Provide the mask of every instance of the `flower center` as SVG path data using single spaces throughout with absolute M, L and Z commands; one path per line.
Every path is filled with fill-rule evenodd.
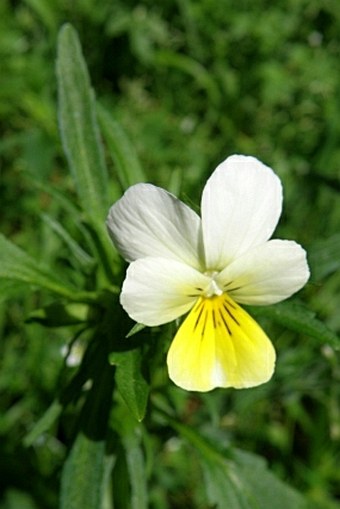
M 208 298 L 212 297 L 216 295 L 219 296 L 223 294 L 222 290 L 219 286 L 215 279 L 218 274 L 218 271 L 206 271 L 204 274 L 209 277 L 210 277 L 210 281 L 209 285 L 205 288 L 204 292 L 204 296 Z

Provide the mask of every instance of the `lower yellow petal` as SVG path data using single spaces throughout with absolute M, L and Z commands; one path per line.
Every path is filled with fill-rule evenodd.
M 225 387 L 244 388 L 256 386 L 266 382 L 271 378 L 275 365 L 275 351 L 271 342 L 259 325 L 239 306 L 226 294 L 219 296 L 213 296 L 209 298 L 200 298 L 180 327 L 170 347 L 167 358 L 169 375 L 175 384 L 187 390 L 202 391 L 208 391 L 216 387 Z

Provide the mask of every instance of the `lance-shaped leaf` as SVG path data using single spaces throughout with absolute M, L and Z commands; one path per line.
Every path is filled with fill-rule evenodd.
M 93 235 L 98 256 L 101 260 L 101 266 L 111 281 L 114 270 L 113 259 L 118 257 L 109 240 L 105 225 L 105 219 L 110 203 L 108 195 L 108 175 L 96 117 L 95 99 L 85 61 L 83 57 L 77 34 L 71 25 L 65 24 L 60 31 L 58 44 L 57 72 L 59 100 L 59 119 L 60 129 L 63 146 L 76 187 L 82 208 Z
M 43 221 L 48 225 L 53 232 L 55 232 L 68 248 L 73 259 L 84 272 L 90 272 L 95 265 L 95 261 L 73 238 L 67 231 L 60 222 L 53 218 L 47 214 L 42 214 L 41 216 Z
M 94 93 L 91 87 L 88 73 L 81 49 L 77 34 L 71 25 L 67 24 L 62 27 L 59 35 L 57 69 L 59 100 L 59 122 L 63 146 L 77 189 L 83 210 L 88 216 L 90 220 L 104 220 L 109 204 L 107 192 L 108 188 L 108 179 L 103 150 L 100 140 L 96 118 Z
M 98 117 L 107 145 L 110 154 L 115 164 L 115 170 L 122 187 L 124 190 L 137 183 L 147 181 L 141 166 L 136 152 L 132 144 L 123 129 L 110 113 L 109 113 L 101 106 L 97 105 Z
M 63 408 L 61 403 L 57 400 L 55 400 L 46 411 L 42 417 L 38 421 L 35 425 L 25 437 L 23 441 L 24 445 L 27 447 L 31 446 L 44 432 L 46 432 L 59 417 L 61 413 Z
M 103 498 L 106 459 L 105 454 L 105 441 L 96 441 L 81 433 L 79 433 L 64 467 L 62 479 L 61 501 L 60 506 L 61 509 L 100 509 Z
M 114 479 L 118 480 L 120 485 L 114 491 L 115 503 L 114 507 L 121 508 L 131 507 L 131 509 L 148 509 L 148 501 L 147 476 L 148 475 L 143 447 L 143 438 L 144 430 L 142 425 L 138 423 L 127 408 L 123 405 L 117 406 L 112 413 L 111 424 L 121 439 L 125 454 L 125 466 L 120 460 L 123 458 L 118 458 L 117 467 L 114 472 Z M 130 479 L 127 486 L 124 482 L 123 476 Z M 131 498 L 131 505 L 126 501 Z
M 87 396 L 79 421 L 79 431 L 63 469 L 61 483 L 61 498 L 60 509 L 98 509 L 102 507 L 103 499 L 109 472 L 112 467 L 112 457 L 108 456 L 106 442 L 109 417 L 111 406 L 114 383 L 114 369 L 107 362 L 107 352 L 105 347 L 92 350 L 93 378 L 93 384 Z

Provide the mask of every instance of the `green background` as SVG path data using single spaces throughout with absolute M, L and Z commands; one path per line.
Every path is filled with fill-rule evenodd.
M 227 509 L 333 508 L 340 507 L 340 371 L 338 354 L 340 266 L 340 71 L 340 10 L 337 0 L 241 1 L 214 0 L 114 1 L 1 0 L 0 7 L 0 172 L 1 232 L 30 256 L 29 260 L 5 241 L 1 244 L 0 289 L 0 509 L 99 508 L 206 509 Z M 284 182 L 284 211 L 275 236 L 299 241 L 307 250 L 312 273 L 308 284 L 290 306 L 252 310 L 273 340 L 279 357 L 274 379 L 264 386 L 244 391 L 222 390 L 200 395 L 183 392 L 168 382 L 164 356 L 176 327 L 142 331 L 113 347 L 109 342 L 92 342 L 93 335 L 111 338 L 106 329 L 120 331 L 121 339 L 133 327 L 116 302 L 125 267 L 107 240 L 104 225 L 106 211 L 128 185 L 145 180 L 169 189 L 197 210 L 204 182 L 219 162 L 232 153 L 252 154 L 273 168 Z M 63 23 L 70 21 L 77 31 L 98 103 L 97 110 L 101 134 L 90 131 L 95 108 L 83 67 L 72 61 L 73 32 L 57 38 Z M 82 121 L 86 155 L 81 160 L 72 106 L 85 103 Z M 64 362 L 68 344 L 78 338 L 77 348 L 86 355 L 81 370 Z M 308 503 L 279 483 L 283 481 L 306 496 Z M 95 497 L 92 487 L 104 493 L 100 508 Z M 113 369 L 119 392 L 112 398 Z M 144 378 L 145 359 L 151 360 Z M 104 308 L 106 320 L 99 326 Z M 108 356 L 115 368 L 106 365 Z M 138 381 L 131 389 L 129 380 Z

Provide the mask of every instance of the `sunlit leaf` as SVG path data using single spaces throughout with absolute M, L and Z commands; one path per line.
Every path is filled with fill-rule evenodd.
M 59 119 L 60 129 L 63 146 L 76 187 L 84 215 L 91 226 L 97 252 L 101 260 L 100 266 L 104 269 L 108 279 L 112 279 L 114 270 L 113 260 L 118 257 L 116 251 L 109 240 L 105 225 L 105 221 L 111 202 L 108 192 L 109 183 L 103 148 L 101 142 L 97 123 L 94 93 L 91 85 L 85 61 L 83 57 L 77 34 L 70 24 L 65 24 L 59 32 L 57 67 L 59 107 Z
M 104 219 L 109 205 L 108 192 L 108 178 L 102 146 L 100 140 L 96 117 L 94 93 L 91 87 L 88 73 L 81 49 L 77 34 L 71 25 L 67 24 L 60 29 L 58 44 L 57 70 L 59 99 L 59 118 L 60 128 L 63 145 L 83 209 L 89 218 Z

